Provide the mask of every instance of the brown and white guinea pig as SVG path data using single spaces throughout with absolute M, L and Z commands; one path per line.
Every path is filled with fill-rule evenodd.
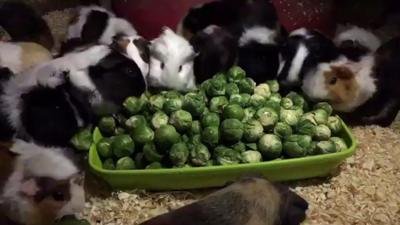
M 19 1 L 4 1 L 0 3 L 0 25 L 10 36 L 12 41 L 19 42 L 34 42 L 46 47 L 50 52 L 54 45 L 54 40 L 51 32 L 46 22 L 31 7 L 24 3 Z
M 164 27 L 162 32 L 159 37 L 151 41 L 150 50 L 150 67 L 148 79 L 150 87 L 163 88 L 185 91 L 194 89 L 196 86 L 193 66 L 195 57 L 197 55 L 192 46 L 188 41 L 181 36 L 177 34 L 168 27 Z
M 53 225 L 55 220 L 66 215 L 73 215 L 82 211 L 85 203 L 84 182 L 83 175 L 75 164 L 74 160 L 64 154 L 65 149 L 55 148 L 45 148 L 32 143 L 16 140 L 16 142 L 10 145 L 0 144 L 0 157 L 1 161 L 0 168 L 0 224 L 46 225 Z
M 113 47 L 102 45 L 94 46 L 84 50 L 70 53 L 62 57 L 37 66 L 32 69 L 3 82 L 3 93 L 0 97 L 0 113 L 3 118 L 0 130 L 12 130 L 14 135 L 25 140 L 32 140 L 46 146 L 68 146 L 70 138 L 81 128 L 96 122 L 97 118 L 105 114 L 112 114 L 120 110 L 123 101 L 130 96 L 140 96 L 146 89 L 145 79 L 137 64 L 125 54 L 126 46 L 119 46 L 124 49 L 118 50 L 118 43 Z M 0 132 L 9 137 L 6 132 Z
M 52 59 L 52 55 L 47 49 L 40 45 L 32 42 L 0 42 L 0 66 L 9 68 L 13 73 L 19 73 L 41 63 L 49 61 Z
M 262 178 L 243 178 L 238 181 L 220 190 L 213 193 L 201 200 L 178 209 L 151 219 L 140 225 L 186 225 L 190 224 L 203 225 L 294 225 L 298 225 L 305 220 L 306 216 L 305 212 L 308 208 L 308 203 L 302 198 L 285 186 L 272 183 Z
M 235 37 L 229 32 L 225 29 L 221 27 L 215 25 L 211 25 L 199 32 L 191 38 L 190 42 L 194 49 L 197 54 L 194 60 L 194 72 L 196 79 L 196 83 L 201 83 L 219 72 L 225 72 L 234 65 L 237 57 L 237 41 Z
M 320 64 L 316 70 L 307 74 L 304 79 L 302 88 L 305 94 L 315 100 L 324 100 L 330 102 L 335 110 L 339 112 L 344 120 L 350 124 L 355 125 L 376 125 L 387 126 L 391 124 L 395 118 L 400 108 L 400 89 L 397 87 L 400 82 L 400 36 L 391 40 L 379 47 L 375 53 L 364 56 L 356 62 L 343 57 L 333 62 Z
M 116 17 L 113 13 L 102 7 L 91 5 L 93 6 L 86 6 L 77 8 L 77 14 L 69 26 L 67 34 L 66 41 L 62 44 L 60 52 L 62 53 L 68 52 L 75 47 L 92 43 L 110 45 L 113 41 L 114 36 L 118 35 L 131 36 L 137 35 L 137 33 L 133 26 L 127 21 L 125 19 Z

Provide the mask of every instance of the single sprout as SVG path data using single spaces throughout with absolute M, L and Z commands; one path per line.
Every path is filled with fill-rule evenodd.
M 266 81 L 266 82 L 269 86 L 272 93 L 276 93 L 279 92 L 279 84 L 277 80 L 270 80 Z
M 142 125 L 134 129 L 131 135 L 133 139 L 136 143 L 143 144 L 153 141 L 154 137 L 154 132 L 150 127 L 146 125 Z
M 259 95 L 265 98 L 266 98 L 270 97 L 271 93 L 271 91 L 269 85 L 265 83 L 262 83 L 255 87 L 254 92 L 254 94 Z
M 236 104 L 230 104 L 225 107 L 224 106 L 223 113 L 223 118 L 226 119 L 235 119 L 242 120 L 244 116 L 244 112 L 243 108 Z
M 159 154 L 157 150 L 155 145 L 152 143 L 147 143 L 143 146 L 143 150 L 144 158 L 149 162 L 159 162 L 163 159 L 163 155 Z
M 218 77 L 214 77 L 210 82 L 207 91 L 207 95 L 210 97 L 220 96 L 224 96 L 226 92 L 226 84 L 227 84 L 225 79 L 218 79 Z
M 296 129 L 297 133 L 307 135 L 312 136 L 312 137 L 316 135 L 316 127 L 317 127 L 314 123 L 309 120 L 304 120 L 300 119 L 300 122 L 297 124 Z
M 276 135 L 281 138 L 285 138 L 291 135 L 292 135 L 293 131 L 290 125 L 284 122 L 278 122 L 275 126 L 273 131 L 275 135 Z
M 328 141 L 321 141 L 317 143 L 316 148 L 319 154 L 326 154 L 335 153 L 336 151 L 336 146 L 334 142 L 330 140 L 326 140 Z
M 216 146 L 219 142 L 219 128 L 214 126 L 210 127 L 206 127 L 202 132 L 202 141 L 209 146 L 212 147 Z
M 241 94 L 242 93 L 252 94 L 254 93 L 255 85 L 256 85 L 254 81 L 250 78 L 246 78 L 241 80 L 240 79 L 237 83 L 238 86 Z
M 220 119 L 218 114 L 216 113 L 211 112 L 206 114 L 205 114 L 202 116 L 201 123 L 203 127 L 216 126 L 217 128 L 220 124 Z
M 257 143 L 246 143 L 245 146 L 246 144 L 246 148 L 252 150 L 257 151 L 258 149 Z
M 201 139 L 202 139 L 200 134 L 196 135 L 195 135 L 191 137 L 189 142 L 194 145 L 197 144 L 201 143 Z
M 347 149 L 348 148 L 346 143 L 342 138 L 338 137 L 331 137 L 330 139 L 335 145 L 336 150 L 339 152 Z
M 245 143 L 244 143 L 240 141 L 241 142 L 238 142 L 232 145 L 231 147 L 233 150 L 238 152 L 241 153 L 245 151 L 246 151 L 246 147 Z
M 262 161 L 262 156 L 260 152 L 256 151 L 249 150 L 242 153 L 241 154 L 242 163 L 257 163 Z
M 218 146 L 218 147 L 214 149 L 214 157 L 218 165 L 230 165 L 239 164 L 241 161 L 241 153 L 237 152 L 232 149 L 222 146 Z
M 206 93 L 210 85 L 211 81 L 211 79 L 207 79 L 209 80 L 205 80 L 202 84 L 201 82 L 199 89 L 203 92 Z
M 169 122 L 172 125 L 180 132 L 183 132 L 189 130 L 191 127 L 193 119 L 192 120 L 192 115 L 188 112 L 184 110 L 178 110 L 174 112 L 173 112 L 170 117 Z
M 308 121 L 315 125 L 318 125 L 318 123 L 316 122 L 314 113 L 310 112 L 308 112 L 304 114 L 300 117 L 300 122 L 307 121 Z
M 228 83 L 226 86 L 225 90 L 227 98 L 228 97 L 229 97 L 236 94 L 239 94 L 239 90 L 238 86 L 234 83 Z
M 244 122 L 248 121 L 253 119 L 256 113 L 256 110 L 254 108 L 250 107 L 246 108 L 244 110 L 244 116 L 242 120 Z
M 115 135 L 121 135 L 126 133 L 126 130 L 124 128 L 118 127 L 117 127 L 114 132 Z
M 300 117 L 296 111 L 295 110 L 291 110 L 281 109 L 280 116 L 280 121 L 284 122 L 290 125 L 291 126 L 296 126 L 298 124 Z
M 331 131 L 328 126 L 327 126 L 323 124 L 316 126 L 315 139 L 320 141 L 324 140 L 328 140 L 331 136 Z
M 318 154 L 317 145 L 318 142 L 314 141 L 313 140 L 307 150 L 307 155 L 316 155 Z
M 241 80 L 245 78 L 246 76 L 246 75 L 245 71 L 241 68 L 237 66 L 233 66 L 228 72 L 228 81 L 231 82 L 236 82 Z
M 86 128 L 81 130 L 72 137 L 71 142 L 71 143 L 76 150 L 83 151 L 88 151 L 90 148 L 92 144 L 92 140 L 93 141 L 91 128 Z
M 263 96 L 255 94 L 254 94 L 250 97 L 249 104 L 250 106 L 256 109 L 259 109 L 265 106 L 266 100 Z
M 338 116 L 332 116 L 328 117 L 328 119 L 327 124 L 330 129 L 331 130 L 333 134 L 338 134 L 342 129 L 343 128 L 342 125 L 341 121 Z
M 265 158 L 270 159 L 275 159 L 280 157 L 282 153 L 282 144 L 281 140 L 278 136 L 271 134 L 264 134 L 260 139 L 258 143 L 258 149 Z
M 240 140 L 242 138 L 243 134 L 243 123 L 236 119 L 227 119 L 223 121 L 221 127 L 221 133 L 222 137 L 225 141 L 232 142 L 236 142 Z
M 126 112 L 130 115 L 134 115 L 140 112 L 143 108 L 145 104 L 145 101 L 142 99 L 134 96 L 130 96 L 132 97 L 128 97 L 123 103 L 123 106 Z
M 244 122 L 244 133 L 243 135 L 245 140 L 249 142 L 253 142 L 258 140 L 263 134 L 264 129 L 262 125 L 259 121 L 253 119 L 246 122 Z
M 181 93 L 175 90 L 172 90 L 168 91 L 163 91 L 163 96 L 167 99 L 172 99 L 177 98 L 181 99 L 183 97 Z
M 103 138 L 97 143 L 96 147 L 98 154 L 103 158 L 108 158 L 112 157 L 111 142 L 113 141 L 109 138 Z
M 190 130 L 190 135 L 193 135 L 200 134 L 202 130 L 201 126 L 200 121 L 196 120 L 192 122 Z
M 293 102 L 294 106 L 296 106 L 302 108 L 304 107 L 305 103 L 305 101 L 303 97 L 295 92 L 290 92 L 286 97 L 291 99 Z
M 115 170 L 115 166 L 114 161 L 112 158 L 110 158 L 106 159 L 103 163 L 103 169 L 108 170 Z
M 214 78 L 212 79 L 227 83 L 227 78 L 224 73 L 218 73 L 212 77 Z
M 111 147 L 112 150 L 114 155 L 118 158 L 120 158 L 126 156 L 131 156 L 134 152 L 135 148 L 135 144 L 133 139 L 128 135 L 125 134 L 123 135 L 114 136 L 112 140 Z
M 150 164 L 145 167 L 145 169 L 162 169 L 163 167 L 161 163 L 157 162 L 154 162 Z
M 163 111 L 169 115 L 174 112 L 181 109 L 183 104 L 183 102 L 181 98 L 167 98 L 164 103 L 163 107 Z
M 101 132 L 105 134 L 113 134 L 115 132 L 116 126 L 116 122 L 114 118 L 110 116 L 106 117 L 104 117 L 100 119 L 98 126 Z
M 327 124 L 328 118 L 329 117 L 327 112 L 325 110 L 321 109 L 317 109 L 311 112 L 314 114 L 314 118 L 318 125 L 319 124 Z
M 206 107 L 206 103 L 204 97 L 201 95 L 202 94 L 190 92 L 192 93 L 188 93 L 184 96 L 182 108 L 183 109 L 189 112 L 195 117 L 199 117 L 204 111 Z
M 190 138 L 187 136 L 189 135 L 183 134 L 181 137 L 182 142 L 186 143 L 189 142 Z
M 230 104 L 237 104 L 241 106 L 242 107 L 246 107 L 248 106 L 250 101 L 251 95 L 244 93 L 240 94 L 235 94 L 231 95 L 229 100 Z
M 151 122 L 153 128 L 156 129 L 157 129 L 164 125 L 168 124 L 169 119 L 168 115 L 161 111 L 157 111 L 152 117 Z
M 278 113 L 274 110 L 270 108 L 266 107 L 263 107 L 256 112 L 256 117 L 261 124 L 264 128 L 265 129 L 267 129 L 274 126 L 278 121 Z
M 146 160 L 143 152 L 138 152 L 140 153 L 137 153 L 134 160 L 135 160 L 135 165 L 137 169 L 144 169 L 147 163 L 147 160 Z
M 129 130 L 133 130 L 138 127 L 147 125 L 147 123 L 146 118 L 142 115 L 134 115 L 136 116 L 131 116 L 127 121 L 126 119 L 125 125 Z
M 285 97 L 281 99 L 281 103 L 280 103 L 283 108 L 288 110 L 293 108 L 294 105 L 292 100 L 289 98 Z
M 280 112 L 281 107 L 280 103 L 269 100 L 267 100 L 264 105 L 264 107 L 266 107 L 270 108 L 274 110 L 279 114 Z
M 178 143 L 177 143 L 172 146 L 169 153 L 169 157 L 174 166 L 181 166 L 185 165 L 188 159 L 189 155 L 189 150 L 186 144 L 182 142 Z
M 278 93 L 272 93 L 270 97 L 269 98 L 270 101 L 275 102 L 280 104 L 282 100 L 282 98 L 280 94 Z
M 333 109 L 331 105 L 329 103 L 325 102 L 321 102 L 317 103 L 315 106 L 314 104 L 314 109 L 321 109 L 326 111 L 329 117 L 332 113 Z
M 153 112 L 159 111 L 163 109 L 163 107 L 165 100 L 164 96 L 160 95 L 154 95 L 149 98 L 149 102 L 150 110 Z
M 302 157 L 305 156 L 312 143 L 312 139 L 311 136 L 305 135 L 292 135 L 288 137 L 284 140 L 283 147 L 283 151 L 287 157 L 292 158 Z
M 154 141 L 159 150 L 161 150 L 168 151 L 171 146 L 176 143 L 180 141 L 180 135 L 176 130 L 174 126 L 170 125 L 164 125 L 155 131 L 155 134 Z
M 116 170 L 132 170 L 136 168 L 135 165 L 135 163 L 133 159 L 127 156 L 119 159 L 116 163 Z
M 209 105 L 209 109 L 211 112 L 220 113 L 221 113 L 224 107 L 229 103 L 228 99 L 224 96 L 221 96 L 217 97 L 213 97 L 210 101 Z
M 206 166 L 211 157 L 210 153 L 206 146 L 204 144 L 198 143 L 193 146 L 193 147 L 190 151 L 190 160 L 193 166 Z

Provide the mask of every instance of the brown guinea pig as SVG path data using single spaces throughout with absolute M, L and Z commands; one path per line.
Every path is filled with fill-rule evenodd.
M 62 153 L 62 149 L 54 148 L 44 148 L 32 143 L 17 140 L 14 144 L 0 144 L 0 180 L 0 224 L 48 225 L 52 225 L 56 219 L 66 215 L 71 215 L 78 212 L 83 209 L 85 201 L 83 187 L 83 178 L 74 163 Z
M 273 184 L 263 178 L 247 177 L 240 180 L 210 195 L 199 201 L 170 212 L 151 219 L 141 224 L 142 225 L 238 225 L 299 225 L 306 217 L 305 213 L 308 208 L 308 203 L 302 198 L 284 186 Z

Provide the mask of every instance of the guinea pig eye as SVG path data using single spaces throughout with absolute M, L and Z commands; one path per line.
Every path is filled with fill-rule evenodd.
M 160 66 L 162 70 L 163 68 L 164 70 L 164 66 L 165 66 L 163 62 L 162 61 Z
M 129 74 L 133 72 L 134 71 L 130 68 L 126 68 L 125 72 Z
M 331 80 L 329 82 L 330 85 L 332 85 L 336 84 L 337 81 L 337 77 L 335 77 L 331 78 Z
M 53 193 L 52 194 L 52 198 L 56 201 L 64 201 L 65 199 L 65 197 L 63 193 L 58 191 L 57 191 Z
M 182 65 L 179 66 L 179 71 L 177 72 L 181 72 L 182 68 Z

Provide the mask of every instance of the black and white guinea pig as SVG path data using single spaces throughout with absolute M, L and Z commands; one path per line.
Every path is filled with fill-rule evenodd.
M 265 225 L 299 225 L 305 220 L 308 207 L 308 203 L 301 197 L 292 191 L 287 187 L 280 184 L 272 183 L 262 178 L 245 177 L 224 188 L 213 193 L 198 201 L 180 208 L 153 218 L 140 224 L 143 225 L 185 225 L 189 224 L 204 225 Z
M 333 41 L 317 31 L 311 31 L 304 28 L 300 28 L 290 33 L 287 39 L 282 44 L 280 48 L 280 62 L 278 74 L 278 80 L 282 86 L 282 90 L 289 90 L 301 87 L 302 81 L 305 74 L 317 67 L 318 63 L 329 62 L 339 58 L 340 53 Z
M 215 25 L 211 25 L 201 31 L 191 38 L 190 42 L 194 49 L 197 54 L 196 58 L 194 60 L 194 72 L 196 79 L 196 83 L 201 83 L 206 80 L 210 78 L 214 75 L 219 72 L 225 72 L 234 65 L 237 57 L 237 41 L 235 37 L 229 32 L 225 29 L 221 27 Z
M 305 76 L 302 89 L 306 95 L 315 100 L 321 100 L 330 102 L 335 110 L 339 112 L 344 120 L 348 123 L 354 125 L 374 125 L 389 126 L 395 118 L 400 108 L 400 90 L 398 86 L 400 82 L 400 36 L 385 43 L 375 52 L 362 57 L 359 61 L 353 61 L 343 57 L 333 62 L 320 64 L 314 72 L 310 73 Z
M 114 36 L 118 35 L 133 36 L 137 35 L 137 33 L 133 26 L 127 21 L 125 19 L 116 17 L 113 13 L 104 8 L 97 6 L 85 6 L 75 9 L 78 11 L 76 17 L 72 20 L 70 26 L 69 24 L 66 40 L 62 45 L 60 52 L 63 54 L 73 49 L 78 46 L 94 43 L 109 45 L 113 42 Z
M 54 45 L 54 40 L 51 32 L 46 22 L 36 13 L 34 9 L 22 2 L 16 1 L 5 1 L 0 4 L 0 25 L 10 36 L 12 41 L 19 42 L 34 42 L 46 47 L 50 52 Z
M 0 66 L 9 68 L 13 73 L 19 73 L 41 63 L 49 61 L 52 59 L 52 55 L 47 49 L 40 45 L 32 42 L 0 42 Z
M 181 36 L 177 34 L 169 28 L 165 27 L 159 37 L 151 41 L 150 52 L 150 67 L 148 79 L 150 87 L 173 89 L 183 91 L 191 90 L 196 87 L 193 67 L 196 54 L 191 44 Z
M 67 149 L 55 148 L 45 148 L 32 143 L 17 140 L 12 144 L 0 144 L 0 181 L 0 224 L 50 225 L 53 225 L 56 219 L 60 218 L 66 215 L 73 215 L 82 211 L 85 205 L 84 178 L 83 174 L 77 166 L 75 161 L 64 153 Z
M 70 139 L 78 129 L 96 121 L 99 116 L 106 114 L 112 114 L 120 110 L 123 101 L 129 96 L 140 96 L 146 89 L 146 83 L 141 71 L 136 63 L 115 47 L 111 48 L 102 44 L 79 52 L 74 52 L 35 67 L 19 75 L 13 77 L 3 84 L 3 94 L 0 98 L 0 113 L 7 119 L 1 129 L 14 130 L 15 135 L 26 140 L 32 140 L 43 145 L 64 146 L 68 145 Z
M 350 26 L 339 29 L 334 39 L 335 43 L 338 47 L 341 54 L 346 56 L 349 59 L 355 61 L 359 61 L 361 57 L 374 52 L 381 46 L 381 42 L 379 38 L 374 34 L 370 31 L 356 26 Z

